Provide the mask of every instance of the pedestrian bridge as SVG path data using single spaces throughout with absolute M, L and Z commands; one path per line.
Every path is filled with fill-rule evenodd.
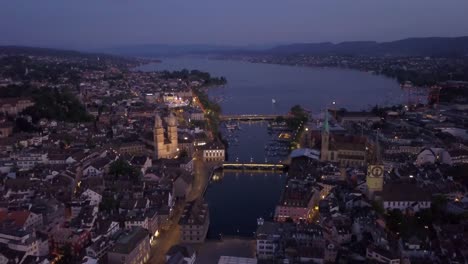
M 225 121 L 229 121 L 233 120 L 240 121 L 253 121 L 274 120 L 278 117 L 288 118 L 288 115 L 280 115 L 260 114 L 241 114 L 239 115 L 222 115 L 220 116 L 220 120 Z
M 282 170 L 286 168 L 287 167 L 283 164 L 279 163 L 234 163 L 228 162 L 230 163 L 223 163 L 222 166 L 223 169 L 232 169 L 251 170 L 255 169 L 262 170 L 268 169 L 275 170 L 275 169 Z

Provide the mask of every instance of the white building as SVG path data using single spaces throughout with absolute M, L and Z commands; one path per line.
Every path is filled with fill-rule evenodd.
M 275 256 L 279 248 L 280 232 L 280 223 L 276 222 L 267 222 L 259 221 L 259 225 L 256 232 L 256 243 L 257 259 L 273 259 Z
M 7 248 L 18 251 L 23 252 L 27 255 L 36 256 L 45 256 L 49 254 L 49 249 L 48 240 L 46 236 L 40 237 L 36 236 L 36 233 L 32 231 L 26 231 L 19 229 L 15 230 L 11 229 L 3 229 L 0 233 L 0 243 L 6 246 Z
M 366 253 L 366 257 L 368 260 L 372 260 L 381 263 L 395 264 L 399 264 L 401 263 L 400 256 L 388 249 L 376 247 L 376 246 L 371 245 L 367 247 Z
M 44 164 L 48 163 L 47 153 L 42 153 L 24 152 L 26 153 L 22 153 L 16 157 L 16 165 L 21 169 L 30 169 L 39 164 Z
M 441 148 L 426 148 L 419 153 L 416 160 L 416 165 L 432 164 L 437 163 L 441 163 L 450 165 L 452 164 L 452 160 L 450 154 L 445 149 Z
M 431 206 L 431 195 L 427 192 L 413 184 L 385 184 L 382 193 L 382 197 L 383 205 L 385 210 L 389 210 L 398 209 L 402 211 L 410 210 L 414 212 L 419 211 L 423 209 L 429 209 Z
M 203 147 L 203 160 L 206 161 L 224 161 L 225 159 L 225 151 L 224 146 L 220 145 L 222 144 L 211 143 L 213 144 L 208 144 Z
M 81 197 L 85 199 L 90 201 L 90 203 L 89 205 L 93 206 L 97 206 L 101 203 L 102 199 L 102 195 L 90 189 L 88 189 L 82 193 Z

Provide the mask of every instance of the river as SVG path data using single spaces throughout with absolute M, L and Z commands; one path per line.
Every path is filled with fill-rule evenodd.
M 375 105 L 388 105 L 403 102 L 404 96 L 396 80 L 359 71 L 333 68 L 311 68 L 265 64 L 256 64 L 240 61 L 212 60 L 200 58 L 185 57 L 179 58 L 162 59 L 162 63 L 144 65 L 139 69 L 149 71 L 196 69 L 208 72 L 214 76 L 223 76 L 227 78 L 228 84 L 222 87 L 213 88 L 208 92 L 212 98 L 220 103 L 224 114 L 286 114 L 293 105 L 299 104 L 310 111 L 319 112 L 335 102 L 337 108 L 345 107 L 350 110 L 363 110 Z M 278 173 L 225 172 L 221 180 L 211 183 L 205 196 L 210 208 L 211 220 L 209 236 L 216 239 L 220 234 L 229 235 L 251 236 L 256 228 L 257 217 L 271 218 L 285 182 L 286 175 Z M 229 161 L 265 162 L 265 146 L 270 140 L 265 123 L 239 123 L 240 129 L 234 132 L 236 142 L 228 148 Z M 226 137 L 227 129 L 221 129 L 222 133 Z M 271 103 L 273 98 L 277 103 Z

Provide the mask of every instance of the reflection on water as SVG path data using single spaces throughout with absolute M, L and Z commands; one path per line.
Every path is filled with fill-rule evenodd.
M 279 173 L 251 172 L 247 171 L 243 172 L 224 172 L 217 181 L 213 181 L 209 187 L 205 197 L 209 204 L 210 210 L 210 225 L 209 238 L 218 238 L 220 233 L 224 235 L 231 235 L 252 236 L 256 229 L 257 223 L 256 218 L 261 217 L 267 219 L 271 218 L 280 195 L 286 177 L 284 173 Z
M 285 182 L 285 174 L 281 172 L 272 171 L 246 171 L 226 170 L 222 173 L 218 173 L 214 175 L 212 184 L 208 188 L 205 198 L 208 201 L 210 209 L 210 230 L 209 234 L 211 238 L 218 238 L 220 233 L 227 235 L 232 235 L 251 236 L 256 229 L 257 224 L 256 219 L 260 217 L 267 219 L 271 218 Z M 228 153 L 229 161 L 236 162 L 256 162 L 261 163 L 265 162 L 265 157 L 266 151 L 265 146 L 271 142 L 272 135 L 268 134 L 268 122 L 235 122 L 236 128 L 229 129 L 223 124 L 221 130 L 223 137 L 227 138 L 232 142 L 228 148 Z M 266 160 L 270 163 L 274 160 Z M 236 138 L 239 144 L 236 144 Z
M 232 162 L 247 163 L 265 163 L 278 162 L 284 160 L 287 156 L 289 152 L 289 148 L 290 144 L 288 140 L 279 139 L 281 134 L 287 134 L 288 131 L 271 128 L 271 125 L 267 121 L 259 122 L 241 122 L 235 121 L 233 122 L 222 122 L 220 130 L 223 137 L 228 143 L 228 161 Z

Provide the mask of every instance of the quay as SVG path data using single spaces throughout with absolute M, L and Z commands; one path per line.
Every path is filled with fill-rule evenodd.
M 231 120 L 238 121 L 262 121 L 275 120 L 277 117 L 281 117 L 286 118 L 290 116 L 286 115 L 263 114 L 241 114 L 237 115 L 220 115 L 220 120 L 223 121 L 233 121 Z

